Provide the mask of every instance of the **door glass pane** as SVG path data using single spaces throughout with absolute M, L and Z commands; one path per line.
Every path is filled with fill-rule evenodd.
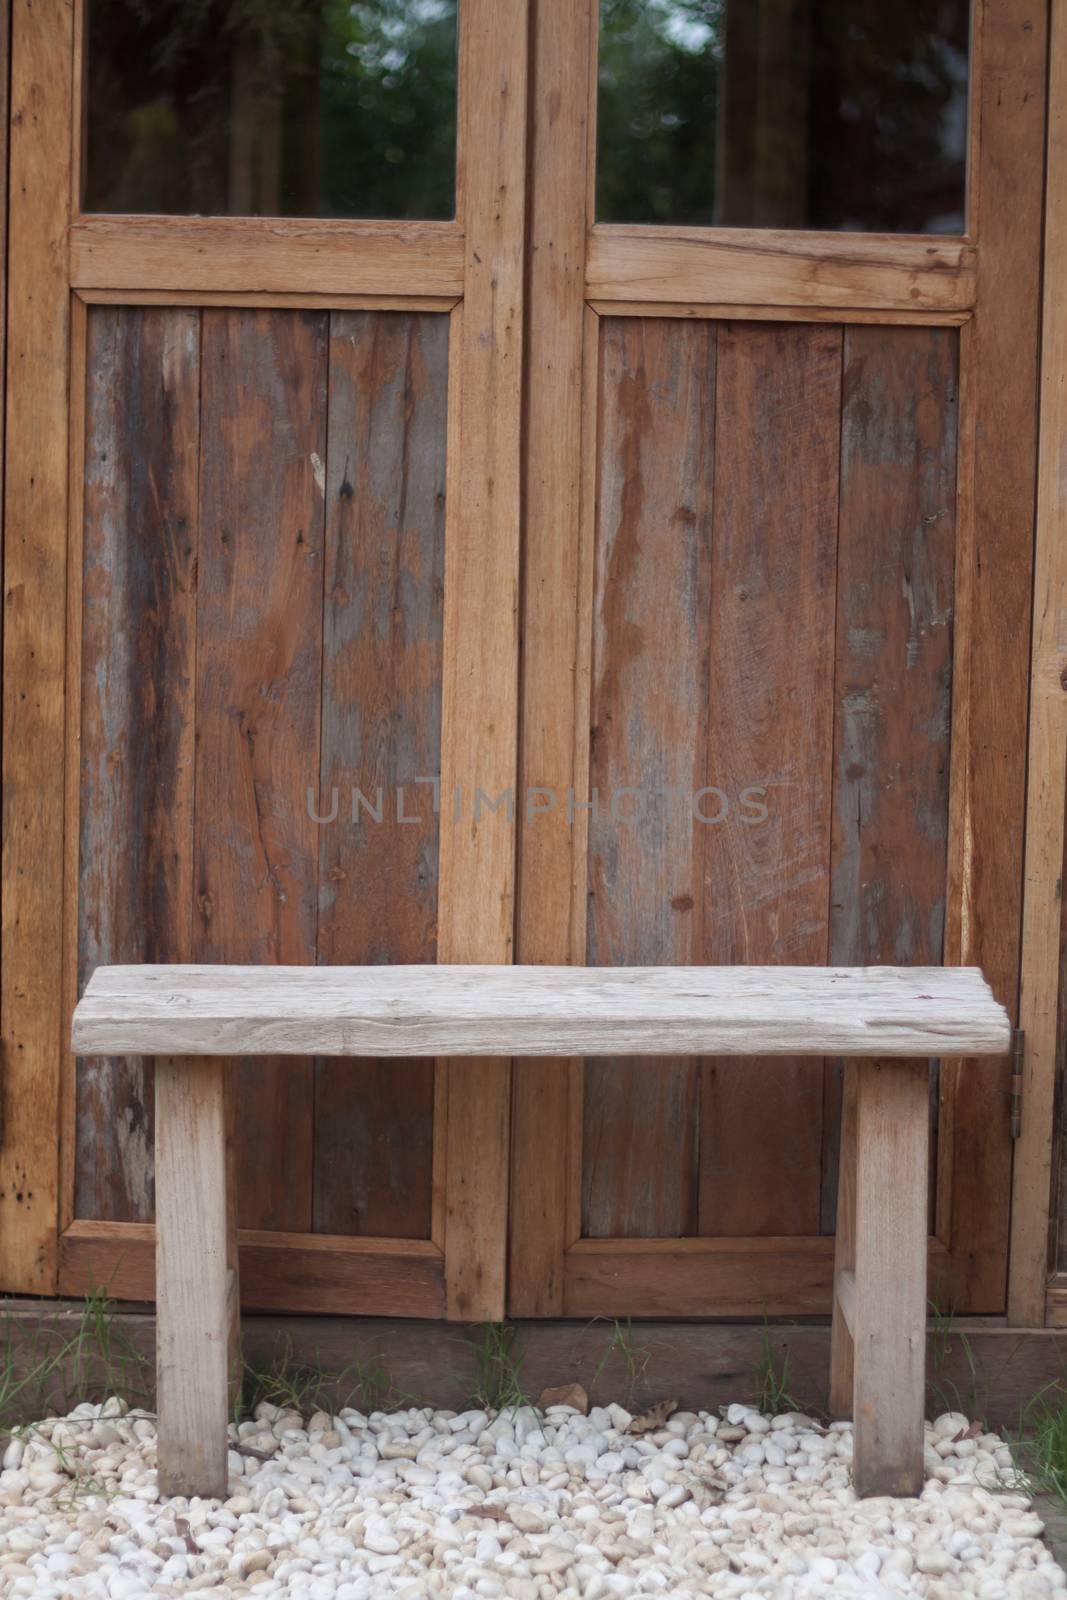
M 597 214 L 600 221 L 959 234 L 964 230 L 969 0 L 600 0 Z
M 457 0 L 89 0 L 84 210 L 109 212 L 447 219 L 455 214 Z

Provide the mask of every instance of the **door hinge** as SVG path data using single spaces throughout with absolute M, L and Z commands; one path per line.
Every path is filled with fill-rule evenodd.
M 1021 1134 L 1025 1045 L 1025 1030 L 1017 1029 L 1013 1032 L 1012 1047 L 1012 1068 L 1009 1105 L 1009 1132 L 1011 1140 L 1018 1140 Z

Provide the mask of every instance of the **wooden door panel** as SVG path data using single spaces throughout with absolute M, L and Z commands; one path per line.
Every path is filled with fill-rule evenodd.
M 435 959 L 438 822 L 430 790 L 413 782 L 439 773 L 449 318 L 437 313 L 200 310 L 92 306 L 87 321 L 82 607 L 79 981 L 100 961 L 184 959 L 265 963 L 420 961 Z M 238 1087 L 239 1225 L 257 1231 L 429 1240 L 434 1232 L 434 1063 L 253 1061 L 241 1064 Z M 86 1063 L 79 1078 L 74 1215 L 79 1220 L 146 1223 L 152 1219 L 152 1076 L 142 1063 Z M 352 820 L 353 789 L 378 813 Z
M 947 826 L 957 411 L 956 330 L 628 318 L 601 320 L 589 765 L 587 958 L 593 963 L 904 962 L 942 959 Z M 585 1063 L 581 1115 L 581 1238 L 643 1239 L 813 1236 L 832 1231 L 838 1101 L 836 1064 L 732 1059 Z M 751 1305 L 768 1293 L 780 1260 L 760 1253 L 749 1262 Z

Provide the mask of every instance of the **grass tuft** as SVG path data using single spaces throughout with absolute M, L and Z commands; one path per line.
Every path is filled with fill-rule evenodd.
M 306 1417 L 319 1410 L 334 1413 L 350 1407 L 367 1414 L 420 1404 L 418 1398 L 396 1389 L 380 1356 L 355 1357 L 339 1372 L 331 1371 L 320 1362 L 302 1363 L 294 1358 L 291 1341 L 278 1339 L 267 1364 L 258 1367 L 241 1356 L 241 1374 L 234 1421 L 251 1418 L 260 1402 L 267 1402 Z
M 762 1414 L 771 1416 L 789 1412 L 810 1414 L 810 1409 L 793 1396 L 789 1387 L 790 1353 L 787 1346 L 783 1346 L 783 1354 L 780 1362 L 777 1357 L 772 1343 L 770 1326 L 765 1319 L 763 1331 L 761 1352 L 755 1372 L 757 1407 Z
M 612 1337 L 608 1342 L 593 1375 L 592 1384 L 594 1389 L 613 1355 L 621 1360 L 625 1376 L 624 1380 L 623 1403 L 627 1410 L 633 1411 L 638 1387 L 644 1378 L 650 1357 L 649 1350 L 634 1341 L 631 1321 L 628 1317 L 624 1323 L 617 1319 L 614 1320 Z
M 1000 1487 L 1032 1494 L 1043 1493 L 1054 1497 L 1067 1508 L 1067 1379 L 1058 1379 L 1044 1386 L 1022 1411 L 1017 1436 L 1008 1439 L 1014 1460 L 1014 1468 L 1002 1477 Z
M 524 1389 L 521 1380 L 522 1357 L 513 1353 L 516 1330 L 514 1324 L 485 1322 L 477 1327 L 476 1336 L 463 1341 L 473 1350 L 475 1371 L 471 1404 L 488 1411 L 516 1410 L 534 1403 Z
M 927 1341 L 927 1405 L 930 1416 L 948 1412 L 958 1412 L 979 1421 L 983 1409 L 979 1395 L 980 1386 L 977 1365 L 971 1343 L 965 1331 L 958 1327 L 954 1312 L 931 1299 Z M 948 1364 L 957 1345 L 962 1353 L 968 1377 L 965 1390 L 948 1376 Z
M 94 1288 L 87 1297 L 80 1317 L 70 1332 L 54 1324 L 31 1329 L 6 1316 L 0 1346 L 0 1433 L 10 1434 L 19 1426 L 48 1414 L 64 1413 L 82 1401 L 101 1402 L 114 1395 L 124 1399 L 132 1409 L 151 1404 L 155 1380 L 152 1360 L 138 1348 L 117 1314 L 117 1308 L 104 1288 Z

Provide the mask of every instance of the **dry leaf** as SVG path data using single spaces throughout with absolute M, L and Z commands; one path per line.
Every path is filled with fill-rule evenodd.
M 506 1510 L 498 1506 L 480 1505 L 464 1508 L 463 1514 L 475 1517 L 501 1522 L 509 1520 Z
M 231 1442 L 228 1448 L 237 1454 L 244 1457 L 256 1459 L 260 1461 L 268 1461 L 274 1459 L 274 1452 L 264 1452 L 244 1444 Z
M 661 1428 L 678 1407 L 678 1399 L 668 1399 L 657 1403 L 633 1419 L 626 1430 L 629 1435 L 640 1435 Z
M 955 1443 L 976 1438 L 982 1432 L 982 1427 L 981 1423 L 977 1421 L 972 1421 L 968 1427 L 959 1431 L 954 1437 L 952 1442 Z
M 174 1519 L 177 1536 L 183 1539 L 187 1550 L 190 1554 L 201 1554 L 200 1548 L 192 1537 L 191 1526 L 185 1518 L 179 1516 Z
M 538 1403 L 539 1409 L 544 1410 L 551 1406 L 571 1406 L 583 1415 L 588 1415 L 589 1401 L 585 1388 L 575 1382 L 554 1387 L 547 1388 L 541 1393 Z

